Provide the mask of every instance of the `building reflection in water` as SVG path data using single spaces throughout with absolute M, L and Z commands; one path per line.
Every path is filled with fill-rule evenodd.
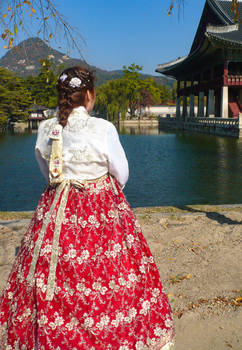
M 190 170 L 189 175 L 186 181 L 191 187 L 193 193 L 197 193 L 203 203 L 209 200 L 209 204 L 224 203 L 233 203 L 236 197 L 238 204 L 238 198 L 242 198 L 241 173 L 242 175 L 242 139 L 231 138 L 227 137 L 218 137 L 209 135 L 182 133 L 177 133 L 177 137 L 180 143 L 186 145 L 186 154 L 181 160 L 189 162 L 183 165 Z

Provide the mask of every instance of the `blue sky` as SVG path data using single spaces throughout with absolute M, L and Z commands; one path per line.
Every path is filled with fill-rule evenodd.
M 178 20 L 177 11 L 169 18 L 166 12 L 170 0 L 94 0 L 90 1 L 70 0 L 58 0 L 56 3 L 59 10 L 72 25 L 78 29 L 86 41 L 86 45 L 83 45 L 83 55 L 87 62 L 91 64 L 107 70 L 121 69 L 123 65 L 128 65 L 134 62 L 144 67 L 143 72 L 153 74 L 156 67 L 159 63 L 164 63 L 184 55 L 188 53 L 191 45 L 198 25 L 205 1 L 206 0 L 185 0 L 185 7 Z M 5 53 L 4 49 L 0 48 L 0 57 Z M 77 53 L 72 52 L 71 57 L 78 57 Z M 0 42 L 2 47 L 4 42 Z

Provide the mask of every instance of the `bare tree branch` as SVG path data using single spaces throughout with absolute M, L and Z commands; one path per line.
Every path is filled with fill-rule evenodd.
M 177 8 L 178 14 L 179 17 L 181 13 L 181 10 L 185 9 L 184 8 L 184 4 L 185 0 L 168 0 L 170 1 L 169 6 L 167 10 L 168 17 L 169 15 L 170 17 L 173 13 L 175 8 L 176 10 Z
M 83 38 L 76 28 L 73 28 L 70 24 L 58 10 L 55 4 L 50 0 L 10 0 L 1 3 L 0 8 L 0 35 L 4 42 L 4 47 L 7 49 L 14 48 L 19 41 L 20 32 L 28 36 L 40 36 L 45 42 L 49 43 L 53 38 L 67 48 L 77 50 L 82 58 L 82 46 L 85 42 Z M 167 13 L 170 17 L 176 9 L 179 17 L 184 8 L 185 0 L 168 0 Z M 238 0 L 232 0 L 231 10 L 234 15 L 235 21 L 238 21 L 239 17 L 238 8 Z M 38 29 L 36 33 L 32 33 L 33 27 Z M 30 23 L 35 24 L 29 27 Z
M 1 4 L 0 13 L 0 35 L 4 43 L 4 48 L 9 49 L 16 46 L 20 40 L 20 33 L 29 36 L 37 36 L 43 39 L 47 44 L 53 39 L 69 49 L 75 49 L 82 56 L 82 47 L 85 42 L 83 38 L 76 28 L 72 27 L 71 25 L 58 10 L 55 4 L 50 0 L 8 0 L 10 1 Z M 35 33 L 33 33 L 33 27 L 37 28 Z
M 183 10 L 184 10 L 185 0 L 168 0 L 170 1 L 169 6 L 167 10 L 168 17 L 169 15 L 170 17 L 173 13 L 175 8 L 177 8 L 178 12 L 178 17 L 180 14 L 182 9 Z M 232 0 L 231 10 L 234 15 L 234 18 L 235 22 L 238 22 L 239 18 L 239 13 L 238 9 L 239 3 L 238 5 L 238 0 Z

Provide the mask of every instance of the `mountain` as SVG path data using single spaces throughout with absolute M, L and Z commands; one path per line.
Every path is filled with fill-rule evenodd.
M 109 80 L 120 78 L 123 74 L 122 70 L 117 70 L 109 71 L 101 69 L 97 67 L 88 65 L 85 61 L 69 57 L 65 54 L 48 46 L 45 42 L 38 38 L 29 38 L 18 45 L 16 50 L 10 49 L 0 60 L 0 66 L 9 70 L 20 76 L 25 77 L 31 75 L 36 76 L 39 72 L 41 67 L 40 60 L 47 58 L 54 61 L 57 65 L 64 64 L 66 68 L 71 66 L 80 65 L 90 68 L 96 72 L 97 81 L 97 85 L 102 84 Z M 160 84 L 172 87 L 174 83 L 174 80 L 162 76 L 160 77 L 154 76 L 155 81 Z M 150 75 L 143 74 L 144 78 L 152 76 Z

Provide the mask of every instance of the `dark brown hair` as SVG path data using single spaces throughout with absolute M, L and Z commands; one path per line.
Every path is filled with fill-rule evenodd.
M 64 127 L 66 126 L 68 118 L 73 109 L 80 106 L 85 106 L 87 89 L 94 94 L 94 74 L 86 69 L 80 66 L 76 66 L 67 69 L 62 72 L 57 82 L 58 97 L 59 117 L 59 123 Z

